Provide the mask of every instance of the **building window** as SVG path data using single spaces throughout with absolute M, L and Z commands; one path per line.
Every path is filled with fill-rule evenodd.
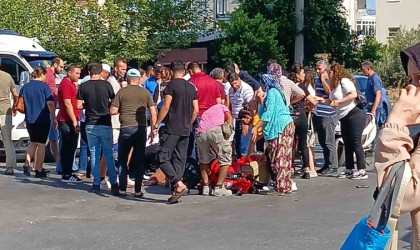
M 369 36 L 374 36 L 376 32 L 376 21 L 372 20 L 358 20 L 357 23 L 357 31 L 360 35 Z
M 216 14 L 219 15 L 224 15 L 228 14 L 228 5 L 227 0 L 216 0 Z
M 395 37 L 398 32 L 400 28 L 396 27 L 389 27 L 388 30 L 388 37 Z

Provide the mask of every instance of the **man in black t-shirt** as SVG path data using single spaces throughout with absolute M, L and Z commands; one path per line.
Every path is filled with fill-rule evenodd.
M 113 156 L 113 141 L 112 134 L 111 117 L 109 112 L 111 101 L 115 96 L 114 91 L 110 83 L 101 79 L 102 65 L 99 63 L 91 63 L 88 68 L 91 78 L 92 79 L 84 83 L 79 87 L 77 99 L 77 109 L 85 109 L 85 115 L 86 131 L 89 148 L 91 155 L 91 167 L 94 180 L 92 190 L 94 192 L 100 192 L 100 182 L 101 180 L 99 166 L 100 163 L 101 149 L 106 160 L 109 179 L 111 183 L 111 194 L 118 197 L 119 191 L 117 182 L 115 164 Z
M 171 203 L 177 203 L 182 196 L 188 192 L 187 188 L 182 182 L 187 156 L 187 151 L 191 127 L 197 116 L 199 110 L 198 106 L 197 93 L 195 87 L 190 83 L 183 79 L 185 68 L 182 62 L 177 61 L 172 63 L 171 67 L 174 75 L 174 79 L 170 81 L 164 91 L 165 96 L 164 103 L 159 113 L 158 118 L 153 127 L 153 133 L 156 134 L 159 125 L 168 114 L 166 125 L 160 141 L 160 145 L 158 155 L 158 159 L 160 167 L 170 181 L 173 187 L 175 187 L 175 191 L 168 201 Z

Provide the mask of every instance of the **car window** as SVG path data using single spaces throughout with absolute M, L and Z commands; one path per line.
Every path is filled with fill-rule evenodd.
M 0 69 L 10 74 L 12 77 L 16 85 L 19 85 L 20 76 L 21 72 L 25 71 L 26 70 L 16 59 L 12 57 L 7 55 L 7 56 L 0 55 Z

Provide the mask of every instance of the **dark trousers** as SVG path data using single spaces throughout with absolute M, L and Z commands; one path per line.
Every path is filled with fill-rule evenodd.
M 365 111 L 357 107 L 356 107 L 348 113 L 344 118 L 340 119 L 342 136 L 344 142 L 345 154 L 346 169 L 354 169 L 354 154 L 356 154 L 357 168 L 360 169 L 365 169 L 366 167 L 364 155 L 364 151 L 362 145 L 362 134 L 365 126 L 366 120 L 366 115 Z
M 162 135 L 158 152 L 158 159 L 159 165 L 161 169 L 169 180 L 173 186 L 179 181 L 182 181 L 183 176 L 187 157 L 187 151 L 189 140 L 189 136 L 184 136 L 170 135 L 165 131 Z
M 241 151 L 241 147 L 242 129 L 242 122 L 240 119 L 236 119 L 235 123 L 235 127 L 234 142 L 236 156 L 238 159 L 242 157 Z
M 323 150 L 324 162 L 323 168 L 327 168 L 330 167 L 334 168 L 338 168 L 337 149 L 335 139 L 335 128 L 338 123 L 337 117 L 322 117 L 314 116 L 313 119 L 314 127 L 318 136 L 318 140 Z
M 309 167 L 309 151 L 307 143 L 308 131 L 308 119 L 305 110 L 299 110 L 300 113 L 298 121 L 296 125 L 295 132 L 295 137 L 297 138 L 298 142 L 298 150 L 301 152 L 303 164 L 303 167 Z
M 72 168 L 74 160 L 74 157 L 77 146 L 79 134 L 76 132 L 72 122 L 59 122 L 59 129 L 62 146 L 60 150 L 60 159 L 62 167 L 62 176 L 70 176 L 72 173 Z
M 133 152 L 130 167 L 134 174 L 135 180 L 135 193 L 141 192 L 141 188 L 143 179 L 143 175 L 145 171 L 144 161 L 145 157 L 145 149 L 147 136 L 146 127 L 144 126 L 139 126 L 137 127 L 133 127 L 121 128 L 118 143 L 118 160 L 120 169 L 119 172 L 119 187 L 121 191 L 126 191 L 127 184 L 128 164 L 128 158 L 131 148 L 133 148 Z

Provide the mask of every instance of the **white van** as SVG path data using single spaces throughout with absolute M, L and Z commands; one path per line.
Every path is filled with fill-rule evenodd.
M 0 30 L 0 69 L 10 74 L 15 82 L 18 92 L 22 86 L 30 80 L 30 74 L 36 66 L 41 66 L 47 68 L 51 63 L 52 59 L 58 56 L 55 53 L 47 51 L 41 46 L 36 38 L 29 38 L 21 36 L 14 31 Z M 19 113 L 12 120 L 13 127 L 12 130 L 12 140 L 14 143 L 18 159 L 23 159 L 29 142 L 29 137 L 24 120 L 24 115 Z M 5 152 L 3 142 L 0 140 L 0 157 L 5 156 Z M 47 159 L 51 159 L 51 154 L 48 148 L 46 152 Z

